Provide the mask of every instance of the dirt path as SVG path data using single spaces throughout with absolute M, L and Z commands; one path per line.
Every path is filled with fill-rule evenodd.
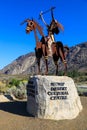
M 81 97 L 81 101 L 83 106 L 83 110 L 82 111 L 76 119 L 70 120 L 63 120 L 59 121 L 49 120 L 38 119 L 33 117 L 26 112 L 26 101 L 17 101 L 5 102 L 1 102 L 0 105 L 0 130 L 87 130 L 87 97 Z

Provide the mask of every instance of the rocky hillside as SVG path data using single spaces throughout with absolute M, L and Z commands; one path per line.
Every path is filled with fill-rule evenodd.
M 29 53 L 25 55 L 23 55 L 21 56 L 16 59 L 10 64 L 5 67 L 1 70 L 0 69 L 0 73 L 9 74 L 35 74 L 37 73 L 37 64 L 35 58 L 35 54 L 33 53 Z M 69 55 L 67 56 L 68 70 L 68 71 L 73 70 L 77 70 L 81 72 L 87 72 L 87 42 L 83 43 L 77 45 L 70 48 Z M 52 58 L 49 58 L 48 62 L 49 68 L 49 72 L 50 74 L 54 74 L 55 72 L 55 66 L 53 62 Z M 45 68 L 44 59 L 42 59 L 41 62 L 41 70 L 43 74 L 45 70 Z M 63 70 L 64 68 L 63 63 L 61 63 L 60 59 L 59 62 L 59 70 Z
M 68 60 L 67 58 L 68 62 L 68 69 L 71 70 L 77 70 L 81 72 L 87 72 L 87 42 L 79 44 L 78 45 L 71 48 L 70 49 L 69 55 L 68 56 Z

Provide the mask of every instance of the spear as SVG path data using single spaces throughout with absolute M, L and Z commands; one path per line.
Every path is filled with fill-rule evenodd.
M 51 7 L 51 8 L 43 12 L 41 11 L 39 15 L 39 19 L 41 19 L 46 26 L 48 26 L 43 17 L 43 14 L 48 13 L 50 10 L 51 12 L 52 19 L 54 19 L 53 14 L 53 9 L 57 8 L 55 7 Z
M 48 13 L 50 11 L 51 11 L 57 7 L 51 7 L 51 8 L 43 12 L 41 11 L 40 15 L 41 14 L 42 15 Z

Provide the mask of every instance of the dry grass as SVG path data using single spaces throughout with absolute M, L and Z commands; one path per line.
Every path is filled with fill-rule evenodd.
M 83 110 L 82 111 L 76 119 L 70 120 L 63 120 L 59 121 L 51 120 L 46 120 L 35 118 L 30 115 L 26 112 L 26 101 L 16 101 L 0 103 L 0 130 L 87 130 L 87 97 L 81 97 L 81 101 L 83 106 Z

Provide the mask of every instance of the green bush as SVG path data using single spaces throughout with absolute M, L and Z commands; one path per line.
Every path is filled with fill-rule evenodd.
M 19 86 L 20 82 L 20 80 L 14 79 L 12 79 L 9 83 L 10 86 L 17 86 L 15 87 Z
M 76 71 L 78 70 L 74 70 L 69 72 L 68 71 L 68 76 L 73 78 L 76 77 L 80 76 L 80 72 Z
M 22 81 L 22 79 L 18 80 L 16 79 L 12 79 L 9 83 L 10 88 L 9 86 L 9 92 L 13 94 L 16 98 L 21 99 L 22 99 L 26 98 L 27 94 L 26 93 L 26 85 L 28 81 L 23 79 Z

